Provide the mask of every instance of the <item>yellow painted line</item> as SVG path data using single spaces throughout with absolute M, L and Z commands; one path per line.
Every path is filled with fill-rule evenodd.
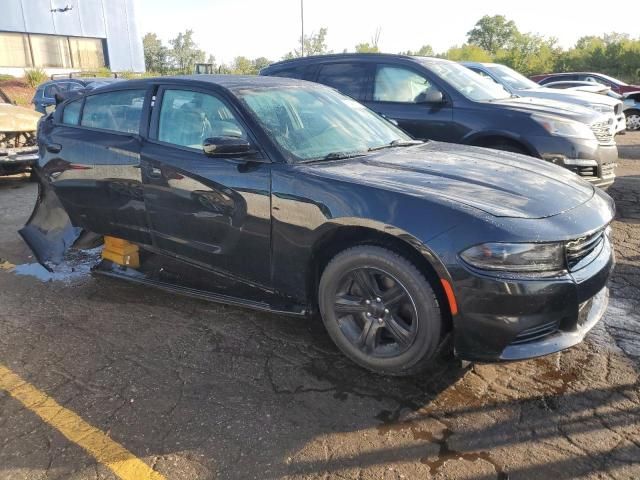
M 0 389 L 5 391 L 48 424 L 64 435 L 67 439 L 83 448 L 88 452 L 100 463 L 108 467 L 123 480 L 164 480 L 164 477 L 104 433 L 83 420 L 80 416 L 60 405 L 56 401 L 27 382 L 7 368 L 0 364 Z

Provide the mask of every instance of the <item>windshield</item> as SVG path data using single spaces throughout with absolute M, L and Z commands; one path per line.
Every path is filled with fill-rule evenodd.
M 439 61 L 441 62 L 425 62 L 426 67 L 448 83 L 471 101 L 489 101 L 509 98 L 510 94 L 500 85 L 488 81 L 472 71 L 465 67 L 453 62 Z
M 348 155 L 365 153 L 370 150 L 390 145 L 394 142 L 410 142 L 412 138 L 359 103 L 328 88 L 318 86 L 290 87 L 282 87 L 241 90 L 237 95 L 255 116 L 261 125 L 282 149 L 297 161 L 305 161 Z
M 492 72 L 496 76 L 506 85 L 513 89 L 518 90 L 541 88 L 541 86 L 512 69 L 503 65 L 489 65 L 485 67 Z
M 611 83 L 616 84 L 622 86 L 628 86 L 628 84 L 620 80 L 605 74 L 598 73 L 597 75 L 611 82 Z M 589 76 L 588 73 L 587 76 Z

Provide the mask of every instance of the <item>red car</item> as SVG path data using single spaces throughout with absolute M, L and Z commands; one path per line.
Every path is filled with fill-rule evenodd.
M 640 91 L 640 85 L 630 85 L 622 81 L 606 75 L 598 73 L 580 72 L 570 72 L 568 73 L 557 73 L 532 76 L 531 79 L 542 85 L 553 82 L 562 81 L 584 81 L 602 84 L 610 87 L 615 92 L 621 94 Z

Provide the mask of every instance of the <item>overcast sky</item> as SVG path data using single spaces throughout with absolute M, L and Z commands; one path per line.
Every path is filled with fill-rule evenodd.
M 640 31 L 638 15 L 640 9 L 636 0 L 617 0 L 604 9 L 589 2 L 571 2 L 564 0 L 530 0 L 525 2 L 509 0 L 450 1 L 416 0 L 304 0 L 305 33 L 316 31 L 323 26 L 328 28 L 328 49 L 341 53 L 345 48 L 351 51 L 357 43 L 370 41 L 377 27 L 381 28 L 379 47 L 385 52 L 395 53 L 429 44 L 438 52 L 465 41 L 466 34 L 482 15 L 502 14 L 515 21 L 520 31 L 537 33 L 556 37 L 564 48 L 572 46 L 583 35 L 598 35 L 614 31 L 637 36 Z M 164 41 L 191 27 L 199 47 L 216 57 L 217 62 L 230 63 L 235 56 L 242 55 L 252 58 L 263 56 L 275 61 L 297 46 L 300 34 L 300 0 L 139 0 L 137 15 L 142 34 L 155 31 Z

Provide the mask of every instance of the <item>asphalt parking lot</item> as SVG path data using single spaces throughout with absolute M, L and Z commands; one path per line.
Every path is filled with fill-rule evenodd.
M 618 206 L 613 228 L 618 266 L 611 281 L 611 303 L 606 317 L 579 347 L 544 358 L 512 364 L 467 366 L 441 361 L 423 378 L 397 379 L 372 375 L 351 364 L 336 350 L 320 324 L 192 300 L 89 274 L 86 259 L 50 279 L 36 264 L 16 232 L 29 216 L 36 196 L 36 185 L 21 178 L 0 178 L 0 479 L 115 479 L 114 465 L 123 478 L 208 479 L 340 478 L 353 479 L 639 479 L 640 471 L 640 132 L 619 137 L 621 159 L 616 182 L 610 191 Z

